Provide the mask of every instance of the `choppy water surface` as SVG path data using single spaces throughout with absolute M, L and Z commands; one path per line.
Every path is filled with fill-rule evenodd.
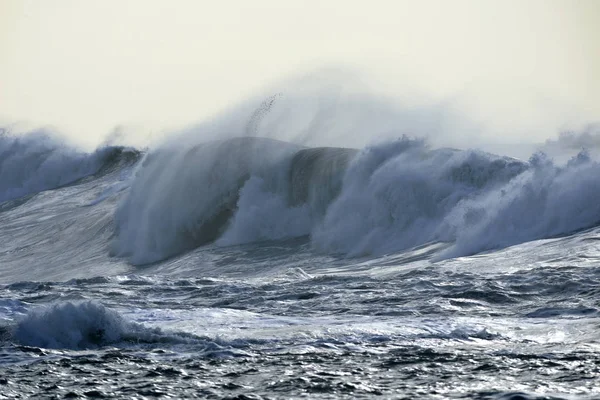
M 227 170 L 228 179 L 216 179 L 194 152 L 161 154 L 139 161 L 142 155 L 131 150 L 112 150 L 83 178 L 71 177 L 52 190 L 30 178 L 27 192 L 7 197 L 0 210 L 0 398 L 344 398 L 478 398 L 483 399 L 600 398 L 600 229 L 594 227 L 600 216 L 594 195 L 600 184 L 591 173 L 598 167 L 592 160 L 580 158 L 561 168 L 535 158 L 526 163 L 476 152 L 466 154 L 455 151 L 405 153 L 416 145 L 404 142 L 357 153 L 346 149 L 298 156 L 298 148 L 281 148 L 281 160 L 246 161 L 243 172 Z M 156 166 L 164 162 L 190 164 L 210 173 L 180 175 L 181 179 L 199 179 L 197 186 L 180 183 L 164 188 L 174 178 Z M 202 184 L 212 190 L 195 206 L 181 200 L 203 194 Z M 272 162 L 291 174 L 269 175 Z

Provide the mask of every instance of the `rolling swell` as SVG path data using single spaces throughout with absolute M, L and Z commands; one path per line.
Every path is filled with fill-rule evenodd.
M 600 165 L 581 153 L 565 166 L 555 165 L 542 154 L 536 154 L 527 162 L 473 150 L 431 149 L 421 141 L 404 138 L 359 150 L 339 148 L 308 148 L 269 139 L 247 137 L 205 143 L 190 149 L 162 149 L 148 156 L 134 181 L 127 197 L 116 212 L 116 234 L 112 246 L 113 254 L 128 258 L 133 265 L 156 262 L 210 242 L 225 245 L 309 235 L 313 248 L 321 252 L 355 256 L 388 254 L 431 242 L 450 242 L 450 247 L 433 257 L 438 259 L 465 255 L 565 233 L 588 227 L 600 220 L 600 206 L 594 199 L 600 196 Z

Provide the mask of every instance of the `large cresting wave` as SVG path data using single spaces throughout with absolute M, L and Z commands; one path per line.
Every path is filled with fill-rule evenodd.
M 451 244 L 437 258 L 455 257 L 566 233 L 594 225 L 600 221 L 600 166 L 584 151 L 565 165 L 556 165 L 542 153 L 534 154 L 528 162 L 472 150 L 431 149 L 422 141 L 403 138 L 358 150 L 332 147 L 308 148 L 265 138 L 244 137 L 210 142 L 190 148 L 165 148 L 148 155 L 138 172 L 127 196 L 116 212 L 116 232 L 112 247 L 113 254 L 124 257 L 136 265 L 155 262 L 208 243 L 226 245 L 303 236 L 309 236 L 313 248 L 321 252 L 351 256 L 380 255 L 399 251 L 430 242 L 447 242 Z
M 306 229 L 297 226 L 308 227 L 309 210 L 302 211 L 305 204 L 309 204 L 322 214 L 326 204 L 340 191 L 343 168 L 354 151 L 343 149 L 325 149 L 316 154 L 313 149 L 304 149 L 300 146 L 271 139 L 247 137 L 208 142 L 191 148 L 166 148 L 147 155 L 131 187 L 129 194 L 116 213 L 116 237 L 112 247 L 113 254 L 126 257 L 134 264 L 155 262 L 216 240 L 222 237 L 227 243 L 236 242 L 240 233 L 226 232 L 231 222 L 243 218 L 240 206 L 248 197 L 263 196 L 261 203 L 266 219 L 260 221 L 267 231 L 272 227 L 270 221 L 279 223 L 280 235 L 273 235 L 266 231 L 248 240 L 273 239 L 289 236 L 306 235 Z M 288 210 L 299 213 L 285 223 L 277 219 Z

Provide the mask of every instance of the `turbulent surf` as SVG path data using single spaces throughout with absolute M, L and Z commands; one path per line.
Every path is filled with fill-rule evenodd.
M 261 105 L 240 137 L 212 138 L 194 143 L 172 141 L 146 151 L 108 145 L 87 154 L 44 132 L 0 138 L 0 398 L 39 397 L 313 398 L 480 398 L 484 399 L 589 398 L 600 396 L 599 292 L 600 166 L 591 152 L 584 149 L 562 164 L 539 151 L 525 161 L 482 151 L 433 147 L 423 140 L 404 136 L 358 148 L 310 146 L 258 136 L 261 119 L 273 105 L 273 99 Z

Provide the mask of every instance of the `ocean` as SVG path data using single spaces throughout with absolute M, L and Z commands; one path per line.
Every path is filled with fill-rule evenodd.
M 424 141 L 403 137 L 358 148 L 308 147 L 268 138 L 246 137 L 204 141 L 193 145 L 173 143 L 148 150 L 107 145 L 87 154 L 38 132 L 20 136 L 0 135 L 0 398 L 218 398 L 239 399 L 338 398 L 511 399 L 600 399 L 600 164 L 584 150 L 562 164 L 539 152 L 526 161 L 481 151 L 431 147 Z

